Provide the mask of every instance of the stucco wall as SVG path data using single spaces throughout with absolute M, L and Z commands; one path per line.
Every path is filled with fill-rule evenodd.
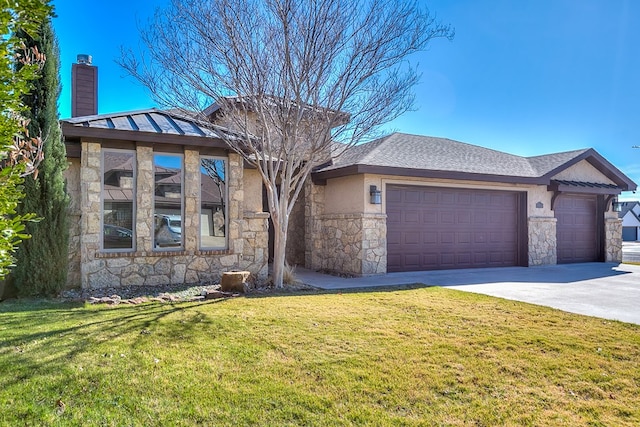
M 364 175 L 355 175 L 351 176 L 343 177 L 328 180 L 324 192 L 325 214 L 335 214 L 358 213 L 365 212 L 364 179 Z
M 255 169 L 244 169 L 243 180 L 244 202 L 244 210 L 250 212 L 263 212 L 262 191 L 262 180 L 259 172 Z
M 605 176 L 586 160 L 583 160 L 553 176 L 552 179 L 573 181 L 579 181 L 597 183 L 613 184 L 615 183 Z

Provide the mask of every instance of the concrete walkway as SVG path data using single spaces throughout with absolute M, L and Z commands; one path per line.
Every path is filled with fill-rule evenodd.
M 604 263 L 586 263 L 533 267 L 520 267 L 393 273 L 376 276 L 352 278 L 343 278 L 319 273 L 303 269 L 296 269 L 296 274 L 300 281 L 321 289 L 332 290 L 365 288 L 417 284 L 448 287 L 459 290 L 483 294 L 557 308 L 569 312 L 640 324 L 640 266 Z

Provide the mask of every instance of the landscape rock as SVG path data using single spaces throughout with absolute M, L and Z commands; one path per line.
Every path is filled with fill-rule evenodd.
M 251 273 L 248 271 L 232 271 L 228 272 L 224 272 L 221 279 L 220 287 L 221 291 L 226 292 L 235 292 L 244 293 L 248 290 L 247 281 Z

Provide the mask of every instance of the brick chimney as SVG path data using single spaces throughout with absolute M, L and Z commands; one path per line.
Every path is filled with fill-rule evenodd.
M 98 111 L 98 98 L 97 94 L 98 82 L 98 71 L 97 67 L 91 65 L 92 59 L 91 55 L 81 54 L 77 54 L 77 63 L 72 64 L 72 100 L 71 104 L 72 110 L 72 117 L 96 115 Z

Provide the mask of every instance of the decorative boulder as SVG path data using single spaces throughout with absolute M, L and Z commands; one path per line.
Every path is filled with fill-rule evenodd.
M 246 282 L 250 275 L 250 272 L 246 271 L 232 271 L 230 272 L 224 272 L 221 279 L 220 288 L 221 292 L 239 292 L 243 293 L 247 291 L 247 286 Z

